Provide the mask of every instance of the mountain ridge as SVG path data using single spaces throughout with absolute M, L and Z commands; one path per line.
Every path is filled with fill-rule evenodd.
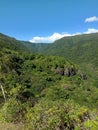
M 3 39 L 6 46 L 6 42 L 10 44 L 9 45 L 10 48 L 13 47 L 13 43 L 15 43 L 16 47 L 15 49 L 20 48 L 26 50 L 28 50 L 35 53 L 47 55 L 53 55 L 62 56 L 73 61 L 73 62 L 80 63 L 84 62 L 88 62 L 92 64 L 92 63 L 97 66 L 98 64 L 97 60 L 96 60 L 98 57 L 98 39 L 98 33 L 86 34 L 79 35 L 68 37 L 64 37 L 60 39 L 55 41 L 55 42 L 50 44 L 46 43 L 33 43 L 26 41 L 22 41 L 16 40 L 16 39 L 5 35 L 0 33 L 0 38 L 2 41 Z

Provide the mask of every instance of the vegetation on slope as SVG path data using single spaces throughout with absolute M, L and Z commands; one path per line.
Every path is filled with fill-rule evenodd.
M 25 127 L 22 129 L 33 130 L 79 130 L 86 129 L 97 130 L 98 126 L 98 85 L 95 81 L 90 82 L 90 78 L 88 74 L 81 70 L 79 66 L 76 65 L 62 57 L 58 56 L 45 56 L 36 54 L 26 51 L 26 46 L 24 49 L 24 45 L 19 46 L 17 45 L 21 44 L 16 40 L 15 41 L 9 38 L 9 43 L 6 42 L 8 41 L 5 36 L 2 44 L 2 38 L 0 38 L 0 82 L 3 88 L 6 98 L 6 103 L 3 96 L 2 91 L 0 91 L 0 123 L 15 123 L 19 124 L 20 121 Z M 18 47 L 17 49 L 11 48 L 15 46 L 14 45 Z M 20 124 L 20 129 L 22 127 Z M 23 46 L 23 50 L 22 47 Z
M 52 44 L 46 44 L 44 49 L 42 46 L 41 49 L 37 49 L 36 52 L 47 55 L 52 55 L 65 57 L 68 60 L 70 60 L 76 64 L 78 64 L 81 68 L 84 71 L 91 77 L 90 82 L 95 82 L 96 86 L 98 86 L 98 59 L 97 61 L 98 57 L 98 33 L 93 33 L 95 34 L 88 34 L 80 35 L 69 37 L 65 37 L 56 41 Z M 38 44 L 37 43 L 36 47 L 39 48 Z M 33 46 L 32 43 L 31 46 Z M 32 50 L 34 50 L 33 47 Z M 40 45 L 41 47 L 41 44 Z
M 63 56 L 64 57 L 69 60 L 69 59 L 75 62 L 76 63 L 80 63 L 84 62 L 88 63 L 92 63 L 97 66 L 98 64 L 97 60 L 98 56 L 98 33 L 94 33 L 96 34 L 90 34 L 80 35 L 69 37 L 65 37 L 56 41 L 52 44 L 47 45 L 47 48 L 44 50 L 43 51 L 44 54 L 53 55 Z
M 0 51 L 7 51 L 7 49 L 9 49 L 13 51 L 20 51 L 20 52 L 24 51 L 28 51 L 27 47 L 20 41 L 19 41 L 14 38 L 12 38 L 1 33 L 0 34 Z

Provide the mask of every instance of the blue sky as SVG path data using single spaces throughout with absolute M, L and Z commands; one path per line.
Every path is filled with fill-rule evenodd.
M 57 39 L 62 37 L 63 36 L 69 36 L 77 34 L 85 33 L 98 32 L 98 0 L 0 0 L 0 32 L 13 37 L 20 40 L 25 40 L 33 42 L 52 42 Z

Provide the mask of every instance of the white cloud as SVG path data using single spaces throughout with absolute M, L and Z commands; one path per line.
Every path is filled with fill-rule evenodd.
M 73 34 L 65 33 L 60 33 L 62 34 L 58 33 L 54 33 L 53 35 L 45 37 L 37 37 L 39 36 L 35 37 L 34 37 L 30 40 L 29 41 L 33 43 L 53 43 L 54 41 L 59 39 L 63 37 L 73 36 L 78 35 L 84 34 L 97 33 L 98 31 L 98 29 L 90 28 L 86 31 L 81 33 L 79 32 L 77 32 Z
M 85 32 L 84 33 L 84 34 L 97 33 L 98 31 L 98 29 L 90 28 Z
M 86 24 L 88 22 L 93 22 L 98 21 L 98 17 L 94 16 L 92 17 L 86 18 L 85 20 Z
M 35 43 L 50 43 L 55 41 L 56 40 L 66 36 L 71 36 L 71 34 L 65 33 L 59 34 L 61 33 L 54 33 L 53 35 L 45 37 L 40 37 L 36 36 L 38 37 L 33 37 L 30 41 L 30 42 Z

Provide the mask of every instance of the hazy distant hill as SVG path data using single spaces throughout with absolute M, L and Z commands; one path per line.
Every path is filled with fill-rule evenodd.
M 28 49 L 29 50 L 32 52 L 36 53 L 40 53 L 39 54 L 44 52 L 45 49 L 46 51 L 46 48 L 50 45 L 46 43 L 33 43 L 25 41 L 22 41 L 22 42 Z

